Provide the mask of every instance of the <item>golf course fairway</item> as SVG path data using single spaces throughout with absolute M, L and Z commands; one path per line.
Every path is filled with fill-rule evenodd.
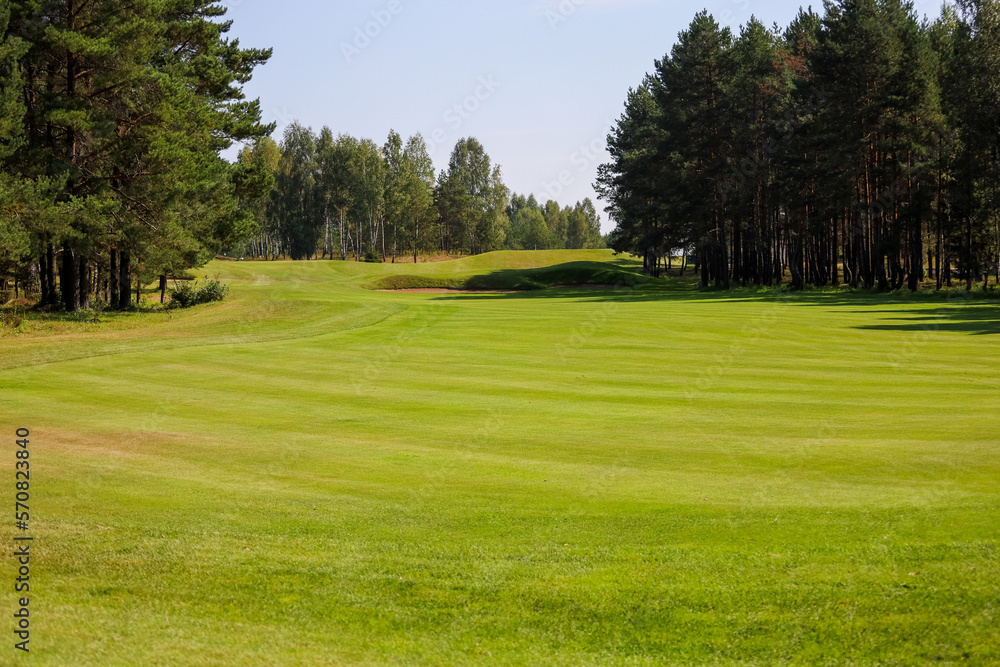
M 1000 662 L 1000 301 L 962 293 L 902 295 L 831 290 L 700 292 L 684 278 L 642 279 L 635 264 L 606 251 L 496 252 L 443 263 L 379 265 L 348 262 L 214 262 L 200 272 L 231 286 L 225 302 L 160 312 L 88 315 L 100 321 L 54 322 L 0 339 L 4 490 L 14 510 L 15 430 L 31 431 L 31 656 L 4 647 L 2 665 L 344 665 L 987 664 Z M 13 515 L 4 526 L 7 642 L 15 643 Z M 388 285 L 496 288 L 496 292 L 379 292 Z

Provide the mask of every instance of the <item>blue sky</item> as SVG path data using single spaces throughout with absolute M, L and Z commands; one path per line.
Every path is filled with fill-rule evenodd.
M 620 115 L 628 87 L 637 85 L 702 8 L 736 31 L 754 14 L 767 25 L 789 23 L 802 3 L 795 0 L 729 0 L 658 2 L 651 0 L 513 0 L 509 2 L 404 0 L 345 1 L 287 0 L 279 4 L 260 0 L 226 0 L 233 31 L 243 46 L 274 47 L 274 56 L 244 89 L 250 98 L 260 98 L 265 120 L 278 122 L 277 140 L 283 127 L 295 119 L 317 131 L 323 126 L 382 144 L 391 128 L 406 137 L 419 132 L 428 140 L 437 169 L 445 167 L 452 147 L 460 137 L 476 136 L 494 161 L 502 165 L 505 181 L 512 191 L 570 204 L 589 196 L 601 212 L 604 232 L 612 227 L 592 188 L 598 164 L 605 161 L 604 140 L 611 123 Z M 924 2 L 917 9 L 937 13 Z

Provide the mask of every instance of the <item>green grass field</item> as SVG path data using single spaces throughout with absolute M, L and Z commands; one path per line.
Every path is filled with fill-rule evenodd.
M 4 524 L 5 635 L 0 664 L 129 665 L 499 664 L 504 665 L 807 664 L 1000 663 L 1000 307 L 996 301 L 941 295 L 874 295 L 831 290 L 789 294 L 778 291 L 700 292 L 679 279 L 640 281 L 629 263 L 602 251 L 499 253 L 438 264 L 374 265 L 334 262 L 214 263 L 203 271 L 232 285 L 228 301 L 180 311 L 100 316 L 101 322 L 51 325 L 0 338 L 4 436 L 2 493 L 13 506 L 14 428 L 31 428 L 32 656 L 13 651 L 13 515 Z M 631 285 L 618 290 L 560 288 L 496 294 L 379 293 L 377 286 L 541 287 L 571 282 Z

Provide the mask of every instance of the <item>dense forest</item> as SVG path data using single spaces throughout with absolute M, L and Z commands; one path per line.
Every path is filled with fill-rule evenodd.
M 269 197 L 252 205 L 259 230 L 246 242 L 226 251 L 245 257 L 306 259 L 330 257 L 371 261 L 395 261 L 405 253 L 417 261 L 420 253 L 480 253 L 503 249 L 604 248 L 597 211 L 589 199 L 564 209 L 551 200 L 542 206 L 533 198 L 509 194 L 498 165 L 493 164 L 483 145 L 473 137 L 458 140 L 446 168 L 436 175 L 424 138 L 419 133 L 405 141 L 393 130 L 382 145 L 323 128 L 318 134 L 294 122 L 284 132 L 280 146 L 267 136 L 241 152 L 240 163 L 263 164 L 274 177 L 274 187 Z
M 700 13 L 639 87 L 628 92 L 625 111 L 609 135 L 610 162 L 600 167 L 597 187 L 617 225 L 609 240 L 612 248 L 642 256 L 647 271 L 659 274 L 664 258 L 683 251 L 699 266 L 702 285 L 772 285 L 788 278 L 794 287 L 846 284 L 868 288 L 916 290 L 929 278 L 940 288 L 957 275 L 970 290 L 976 282 L 1000 279 L 1000 6 L 996 0 L 961 0 L 932 22 L 919 20 L 911 3 L 894 0 L 841 0 L 826 3 L 824 15 L 802 10 L 788 27 L 770 29 L 753 19 L 735 36 L 706 13 Z

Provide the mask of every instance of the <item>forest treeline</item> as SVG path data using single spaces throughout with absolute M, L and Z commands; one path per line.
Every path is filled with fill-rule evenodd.
M 928 277 L 940 288 L 958 275 L 970 290 L 974 282 L 1000 276 L 1000 4 L 995 0 L 961 0 L 933 21 L 919 20 L 911 3 L 894 0 L 839 0 L 825 4 L 824 15 L 802 9 L 788 27 L 769 29 L 754 18 L 735 36 L 704 11 L 680 34 L 675 46 L 627 97 L 626 108 L 607 139 L 611 160 L 600 168 L 596 186 L 617 225 L 608 243 L 615 249 L 643 256 L 647 272 L 659 273 L 663 257 L 688 251 L 700 269 L 702 285 L 770 285 L 789 279 L 794 287 L 847 284 L 869 288 L 917 290 Z
M 242 89 L 256 67 L 270 59 L 270 50 L 246 49 L 226 36 L 230 26 L 220 5 L 204 0 L 50 0 L 0 3 L 0 281 L 20 291 L 29 286 L 43 307 L 61 304 L 67 311 L 88 307 L 95 296 L 113 307 L 128 307 L 133 287 L 168 276 L 205 263 L 222 247 L 253 233 L 255 222 L 246 205 L 268 194 L 272 176 L 255 163 L 230 164 L 219 155 L 235 142 L 251 142 L 272 132 L 274 126 L 262 124 L 259 103 L 245 99 Z
M 322 128 L 318 134 L 295 121 L 285 129 L 280 145 L 266 136 L 241 152 L 240 163 L 264 165 L 275 181 L 269 196 L 251 206 L 259 229 L 248 241 L 228 251 L 241 256 L 272 259 L 334 258 L 392 262 L 405 253 L 417 261 L 420 253 L 479 253 L 502 249 L 605 248 L 597 212 L 589 199 L 567 208 L 549 200 L 543 207 L 533 198 L 508 193 L 500 170 L 477 139 L 470 137 L 457 141 L 446 168 L 436 174 L 426 143 L 419 133 L 405 141 L 393 130 L 382 145 Z

